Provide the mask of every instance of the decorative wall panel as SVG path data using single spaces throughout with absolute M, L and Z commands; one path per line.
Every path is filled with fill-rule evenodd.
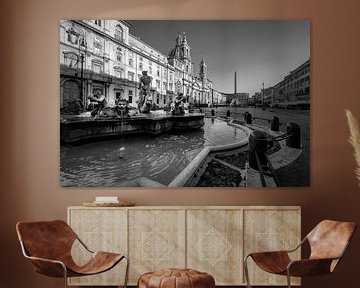
M 119 253 L 127 250 L 127 241 L 128 237 L 127 232 L 127 211 L 123 209 L 69 209 L 68 216 L 68 221 L 74 230 L 88 247 L 94 251 L 103 251 Z M 80 285 L 119 285 L 123 284 L 126 265 L 124 260 L 110 271 L 92 276 L 79 277 L 69 278 L 69 284 Z M 76 262 L 82 264 L 86 263 L 90 257 L 90 253 L 84 249 L 82 245 L 77 240 L 72 249 L 72 254 Z
M 153 210 L 146 209 L 142 210 L 129 210 L 129 256 L 131 260 L 130 283 L 136 283 L 140 275 L 145 272 L 168 268 L 181 268 L 185 267 L 185 210 Z
M 216 285 L 232 285 L 236 283 L 242 283 L 242 262 L 243 257 L 242 250 L 242 210 L 223 210 L 218 209 L 214 210 L 187 210 L 187 267 L 197 267 L 198 270 L 207 272 L 215 276 Z
M 244 211 L 244 253 L 246 255 L 252 252 L 269 251 L 293 249 L 300 243 L 300 209 L 270 209 L 253 210 L 249 209 Z M 249 263 L 249 275 L 251 284 L 256 285 L 286 285 L 286 277 L 263 272 L 250 258 Z M 294 253 L 291 254 L 292 258 L 300 259 L 300 249 Z M 292 278 L 292 284 L 300 284 L 299 278 Z

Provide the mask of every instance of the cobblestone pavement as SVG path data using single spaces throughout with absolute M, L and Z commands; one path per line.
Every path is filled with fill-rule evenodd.
M 297 123 L 301 128 L 301 134 L 303 149 L 302 155 L 295 161 L 289 165 L 276 171 L 279 178 L 280 186 L 283 187 L 305 187 L 310 186 L 310 110 L 296 110 L 274 109 L 267 108 L 265 111 L 259 108 L 245 108 L 223 107 L 218 107 L 218 108 L 202 108 L 203 112 L 210 116 L 211 110 L 214 109 L 215 116 L 225 116 L 228 109 L 230 112 L 230 118 L 243 120 L 244 114 L 247 110 L 255 118 L 252 123 L 270 126 L 270 123 L 266 119 L 271 120 L 275 116 L 279 117 L 280 123 L 280 130 L 284 132 L 286 131 L 286 123 L 291 122 Z

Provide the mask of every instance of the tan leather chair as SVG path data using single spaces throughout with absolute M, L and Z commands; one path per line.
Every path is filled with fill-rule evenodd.
M 16 228 L 22 251 L 25 257 L 30 259 L 36 271 L 46 276 L 64 278 L 64 286 L 67 287 L 67 277 L 71 277 L 86 276 L 101 273 L 110 270 L 122 260 L 125 259 L 127 263 L 125 275 L 124 288 L 126 288 L 128 276 L 129 259 L 126 255 L 106 252 L 93 252 L 85 245 L 67 223 L 61 220 L 56 220 L 52 221 L 28 222 L 21 222 L 17 223 Z M 71 257 L 71 249 L 73 244 L 77 239 L 93 257 L 83 266 L 78 266 Z
M 343 256 L 348 246 L 356 227 L 356 223 L 352 222 L 341 222 L 328 220 L 324 220 L 317 225 L 301 242 L 297 247 L 291 250 L 281 251 L 275 251 L 251 253 L 244 258 L 244 269 L 247 287 L 251 287 L 249 280 L 247 261 L 250 256 L 258 266 L 263 270 L 270 273 L 282 275 L 286 275 L 289 288 L 291 287 L 290 276 L 300 277 L 320 275 L 332 273 Z M 311 250 L 310 258 L 306 259 L 292 261 L 288 253 L 294 252 L 308 240 Z

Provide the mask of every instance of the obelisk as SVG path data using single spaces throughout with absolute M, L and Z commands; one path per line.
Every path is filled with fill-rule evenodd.
M 234 81 L 234 95 L 236 95 L 237 91 L 237 74 L 235 70 Z

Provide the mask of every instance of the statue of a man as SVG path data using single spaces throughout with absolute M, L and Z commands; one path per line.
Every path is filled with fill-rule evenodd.
M 174 99 L 172 104 L 171 105 L 171 110 L 170 110 L 173 115 L 182 115 L 185 113 L 184 106 L 184 105 L 186 101 L 186 97 L 182 94 L 184 93 L 179 93 Z
M 142 71 L 142 76 L 140 77 L 140 81 L 138 89 L 140 89 L 140 95 L 139 106 L 139 110 L 142 112 L 149 112 L 146 110 L 150 110 L 150 107 L 147 107 L 149 102 L 147 98 L 150 98 L 150 90 L 152 81 L 152 77 L 148 75 L 147 76 L 147 71 Z
M 101 95 L 101 91 L 97 90 L 92 94 L 94 95 L 88 95 L 88 100 L 90 100 L 90 102 L 88 106 L 92 108 L 91 115 L 94 116 L 98 114 L 99 114 L 99 112 L 107 106 L 107 101 L 104 95 Z

